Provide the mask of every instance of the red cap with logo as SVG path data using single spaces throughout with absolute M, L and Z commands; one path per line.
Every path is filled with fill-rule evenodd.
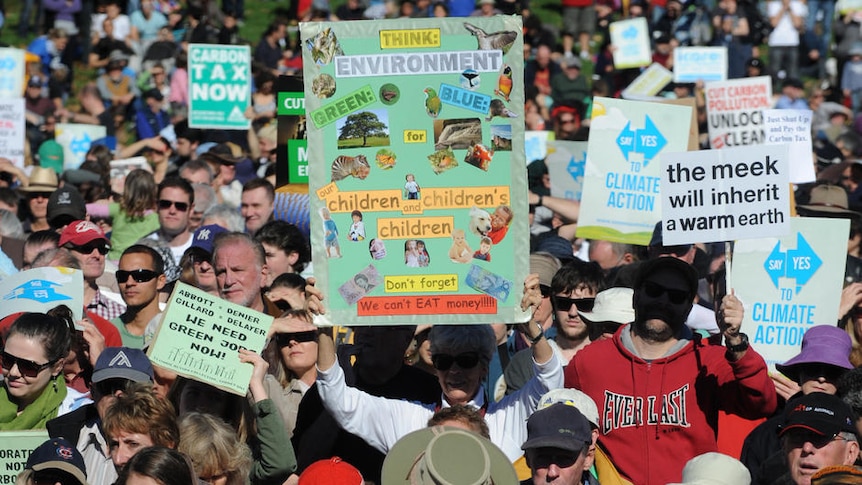
M 101 240 L 110 244 L 109 240 L 102 231 L 99 226 L 89 221 L 80 220 L 71 222 L 61 233 L 58 245 L 61 247 L 69 243 L 75 246 L 82 246 L 96 240 Z

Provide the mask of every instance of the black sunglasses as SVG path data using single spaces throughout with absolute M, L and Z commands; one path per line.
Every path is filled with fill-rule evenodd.
M 27 195 L 27 198 L 31 200 L 39 198 L 43 198 L 48 199 L 53 194 L 50 192 L 32 192 Z
M 41 470 L 39 471 L 34 471 L 32 480 L 33 480 L 34 485 L 53 485 L 57 483 L 64 485 L 71 485 L 79 483 L 78 479 L 68 473 L 58 470 Z
M 159 273 L 146 269 L 138 269 L 130 271 L 123 270 L 119 270 L 115 273 L 118 283 L 126 283 L 130 275 L 136 283 L 143 283 L 148 282 L 159 276 Z
M 299 343 L 317 341 L 317 331 L 304 331 L 306 332 L 286 333 L 277 333 L 275 336 L 277 345 L 280 347 L 288 347 L 292 341 Z
M 161 209 L 166 210 L 171 208 L 171 206 L 175 206 L 178 211 L 182 212 L 186 212 L 189 207 L 189 203 L 173 201 L 164 199 L 160 199 L 158 202 L 158 208 Z
M 2 365 L 2 369 L 8 372 L 11 368 L 17 364 L 18 369 L 22 376 L 29 378 L 34 378 L 43 370 L 53 365 L 56 361 L 39 364 L 30 360 L 28 360 L 13 356 L 5 351 L 0 352 L 0 365 Z
M 791 429 L 785 433 L 784 438 L 787 442 L 790 448 L 799 448 L 803 447 L 805 443 L 810 443 L 816 448 L 822 448 L 834 440 L 838 439 L 842 439 L 838 433 L 831 435 L 822 435 L 813 431 L 798 429 Z
M 100 396 L 110 396 L 114 395 L 119 391 L 125 391 L 129 381 L 121 378 L 111 378 L 113 379 L 108 379 L 92 384 L 93 387 Z
M 571 298 L 560 296 L 553 296 L 553 302 L 557 311 L 567 311 L 574 305 L 576 305 L 578 312 L 590 312 L 594 309 L 595 298 Z
M 643 288 L 647 296 L 654 298 L 658 298 L 665 294 L 667 294 L 669 301 L 674 304 L 681 304 L 686 302 L 690 299 L 688 291 L 683 290 L 666 288 L 654 282 L 648 281 L 643 283 Z
M 109 251 L 109 246 L 103 242 L 92 242 L 85 245 L 79 246 L 73 246 L 70 248 L 74 251 L 84 254 L 90 254 L 94 249 L 98 251 L 101 255 L 106 255 Z
M 434 368 L 441 371 L 446 371 L 450 369 L 453 364 L 457 364 L 461 369 L 471 369 L 477 366 L 479 362 L 479 356 L 478 352 L 466 352 L 454 356 L 450 354 L 436 354 L 432 355 L 432 363 Z

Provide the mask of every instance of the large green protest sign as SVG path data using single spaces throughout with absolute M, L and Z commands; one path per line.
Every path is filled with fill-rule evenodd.
M 26 462 L 33 450 L 49 439 L 47 431 L 43 430 L 35 431 L 12 431 L 0 432 L 0 484 L 14 484 L 19 473 L 24 470 Z
M 188 51 L 189 91 L 189 126 L 193 128 L 228 129 L 249 129 L 250 121 L 244 114 L 250 103 L 252 82 L 251 75 L 251 52 L 249 46 L 190 44 Z
M 240 362 L 238 355 L 239 349 L 247 349 L 260 353 L 264 347 L 267 333 L 274 319 L 267 315 L 227 301 L 180 282 L 173 291 L 161 323 L 148 353 L 150 360 L 155 364 L 172 370 L 180 375 L 207 383 L 224 390 L 241 395 L 246 394 L 253 370 L 252 365 Z
M 489 18 L 409 19 L 301 24 L 307 120 L 309 180 L 311 199 L 313 258 L 318 285 L 327 293 L 328 323 L 363 325 L 399 323 L 479 323 L 524 321 L 519 306 L 528 265 L 528 237 L 523 109 L 523 46 L 521 18 L 500 16 Z

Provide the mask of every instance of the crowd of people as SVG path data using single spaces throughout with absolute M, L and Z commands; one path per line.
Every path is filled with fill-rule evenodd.
M 790 484 L 862 483 L 858 442 L 862 429 L 862 253 L 862 31 L 862 8 L 846 0 L 703 0 L 562 0 L 559 26 L 544 24 L 525 1 L 475 0 L 348 0 L 333 11 L 326 0 L 297 0 L 269 25 L 253 48 L 254 93 L 246 115 L 253 127 L 246 131 L 199 130 L 188 127 L 188 43 L 238 44 L 246 16 L 244 0 L 22 0 L 17 35 L 39 34 L 27 47 L 25 167 L 0 158 L 0 275 L 51 265 L 81 269 L 84 280 L 84 318 L 75 322 L 69 307 L 11 315 L 2 320 L 0 431 L 46 429 L 52 438 L 31 453 L 18 484 L 134 485 L 378 483 L 453 484 L 667 484 L 671 483 Z M 533 313 L 523 324 L 360 327 L 343 334 L 314 327 L 311 314 L 326 312 L 326 296 L 313 286 L 309 239 L 294 224 L 274 219 L 277 77 L 301 73 L 301 47 L 290 26 L 294 21 L 484 16 L 518 13 L 524 17 L 525 128 L 552 131 L 557 140 L 587 140 L 592 97 L 617 96 L 642 71 L 614 68 L 608 25 L 616 19 L 646 17 L 656 62 L 673 69 L 673 48 L 709 44 L 728 47 L 729 78 L 771 75 L 779 107 L 811 109 L 817 183 L 798 185 L 796 199 L 800 215 L 851 220 L 839 322 L 820 322 L 806 333 L 798 355 L 771 373 L 741 327 L 746 308 L 724 285 L 724 245 L 664 246 L 659 224 L 648 246 L 575 238 L 579 203 L 551 196 L 547 167 L 541 159 L 528 165 L 530 213 L 509 216 L 531 220 L 530 275 L 524 283 L 522 306 Z M 158 330 L 166 300 L 178 281 L 275 318 L 264 350 L 228 356 L 254 368 L 246 396 L 239 396 L 152 364 L 145 353 Z M 53 136 L 59 121 L 104 126 L 108 136 L 93 143 L 79 169 L 64 170 L 63 150 Z M 669 84 L 663 95 L 695 98 L 702 148 L 709 148 L 703 84 Z M 150 170 L 112 171 L 111 160 L 145 156 Z M 81 86 L 76 69 L 93 75 Z M 404 190 L 420 193 L 409 175 Z

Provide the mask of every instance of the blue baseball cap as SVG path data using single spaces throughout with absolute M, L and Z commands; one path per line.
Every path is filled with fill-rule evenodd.
M 194 233 L 191 248 L 198 248 L 204 250 L 211 256 L 214 248 L 214 240 L 218 235 L 229 231 L 223 227 L 215 224 L 201 226 Z

